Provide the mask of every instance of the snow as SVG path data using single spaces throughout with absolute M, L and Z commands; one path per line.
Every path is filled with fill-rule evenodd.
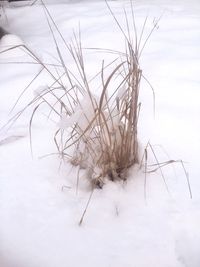
M 82 225 L 78 225 L 91 193 L 89 184 L 82 171 L 77 193 L 76 188 L 78 170 L 67 163 L 61 165 L 53 140 L 55 130 L 59 122 L 47 119 L 48 107 L 42 106 L 34 119 L 32 136 L 33 158 L 30 151 L 30 142 L 28 126 L 32 110 L 26 110 L 10 129 L 0 131 L 0 267 L 77 267 L 81 266 L 132 267 L 200 267 L 200 261 L 200 178 L 199 158 L 200 144 L 199 138 L 200 126 L 199 120 L 200 108 L 199 102 L 200 66 L 200 4 L 198 0 L 186 1 L 143 0 L 134 2 L 136 22 L 140 30 L 147 13 L 149 17 L 145 34 L 152 28 L 154 18 L 158 18 L 163 14 L 158 28 L 151 37 L 141 57 L 141 65 L 143 73 L 153 86 L 156 94 L 156 113 L 154 119 L 152 92 L 145 80 L 141 85 L 141 94 L 142 110 L 140 120 L 139 135 L 140 141 L 143 146 L 150 140 L 160 161 L 172 159 L 178 160 L 182 159 L 189 175 L 193 198 L 190 199 L 186 176 L 180 162 L 166 166 L 163 170 L 170 193 L 168 193 L 159 171 L 147 175 L 146 200 L 144 196 L 144 173 L 136 167 L 129 170 L 129 180 L 125 184 L 108 181 L 102 189 L 94 191 Z M 83 47 L 110 48 L 120 50 L 123 46 L 123 39 L 106 6 L 104 1 L 60 1 L 47 0 L 47 6 L 59 29 L 68 43 L 73 36 L 73 30 L 77 30 L 80 22 Z M 44 72 L 25 92 L 12 113 L 10 111 L 21 93 L 41 69 L 39 65 L 27 64 L 33 61 L 23 48 L 18 48 L 0 54 L 1 91 L 0 104 L 0 128 L 35 96 L 42 91 L 51 82 Z M 12 34 L 4 36 L 0 42 L 0 50 L 4 46 L 24 43 L 45 62 L 56 62 L 56 49 L 41 5 L 29 6 L 13 3 L 5 7 L 5 15 L 1 17 L 1 24 Z M 86 52 L 87 63 L 87 72 L 93 74 L 101 68 L 103 53 Z M 124 5 L 127 9 L 130 1 L 109 1 L 116 16 L 124 22 Z M 59 40 L 61 48 L 65 54 L 65 46 Z M 71 65 L 72 61 L 66 55 L 67 64 Z M 154 158 L 149 150 L 148 156 L 150 161 Z M 106 55 L 108 62 L 111 55 Z

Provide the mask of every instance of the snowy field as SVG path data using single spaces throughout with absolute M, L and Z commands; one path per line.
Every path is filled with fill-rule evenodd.
M 46 106 L 38 111 L 33 123 L 33 157 L 31 156 L 28 126 L 32 109 L 27 110 L 8 131 L 0 130 L 0 267 L 161 267 L 200 267 L 200 171 L 199 163 L 200 141 L 200 88 L 200 0 L 168 0 L 133 0 L 136 23 L 139 31 L 147 15 L 146 35 L 152 28 L 155 20 L 162 16 L 142 55 L 140 64 L 144 74 L 154 87 L 156 98 L 156 113 L 154 119 L 153 110 L 152 92 L 146 82 L 142 81 L 140 99 L 142 106 L 139 129 L 139 137 L 142 147 L 150 140 L 160 161 L 182 160 L 189 175 L 192 192 L 192 200 L 190 196 L 186 176 L 180 163 L 171 164 L 162 169 L 169 189 L 168 193 L 159 171 L 147 175 L 146 200 L 144 196 L 145 173 L 136 166 L 130 170 L 129 178 L 125 184 L 109 182 L 100 190 L 95 190 L 82 225 L 78 225 L 90 195 L 88 182 L 81 178 L 77 194 L 76 189 L 77 169 L 66 163 L 61 166 L 53 139 L 54 133 L 58 122 L 47 119 L 48 110 Z M 67 43 L 73 36 L 73 31 L 81 27 L 83 47 L 94 47 L 121 50 L 124 44 L 124 40 L 104 1 L 46 0 L 45 3 Z M 44 62 L 55 63 L 57 55 L 54 42 L 42 6 L 38 4 L 31 7 L 13 3 L 6 6 L 0 20 L 1 26 L 14 35 L 6 35 L 0 41 L 0 51 L 4 50 L 8 45 L 12 46 L 23 42 Z M 0 54 L 0 128 L 32 99 L 37 88 L 48 84 L 48 76 L 43 73 L 24 94 L 13 110 L 12 109 L 19 96 L 41 68 L 35 64 L 30 64 L 31 58 L 24 52 L 18 48 Z M 110 55 L 86 50 L 87 71 L 92 74 L 101 68 L 101 61 L 104 57 L 109 60 Z M 130 16 L 129 1 L 108 1 L 120 22 L 124 24 L 124 7 Z M 58 39 L 59 45 L 65 55 L 63 43 Z M 67 64 L 71 65 L 72 61 L 66 57 Z M 150 152 L 148 158 L 153 158 Z

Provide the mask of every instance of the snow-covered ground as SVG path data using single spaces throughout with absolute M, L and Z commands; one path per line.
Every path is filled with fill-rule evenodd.
M 200 267 L 200 173 L 199 160 L 200 142 L 199 138 L 200 128 L 200 89 L 200 2 L 196 0 L 187 1 L 139 0 L 134 2 L 135 17 L 139 30 L 147 15 L 146 33 L 153 27 L 153 20 L 162 16 L 158 28 L 151 37 L 141 57 L 141 67 L 145 75 L 154 87 L 156 98 L 156 112 L 154 120 L 152 109 L 152 91 L 143 80 L 141 87 L 142 110 L 138 137 L 143 145 L 150 139 L 160 161 L 166 161 L 170 159 L 183 160 L 190 179 L 193 198 L 190 198 L 186 177 L 180 163 L 166 166 L 163 170 L 170 193 L 168 193 L 162 178 L 159 172 L 148 174 L 146 187 L 147 199 L 144 198 L 144 173 L 136 167 L 130 170 L 129 179 L 125 184 L 108 182 L 101 191 L 95 189 L 82 226 L 78 224 L 91 192 L 85 179 L 80 180 L 78 195 L 76 191 L 77 170 L 66 163 L 60 167 L 60 159 L 54 154 L 43 158 L 45 154 L 57 153 L 53 140 L 56 122 L 46 119 L 46 108 L 40 110 L 33 123 L 33 159 L 30 151 L 28 125 L 32 110 L 27 110 L 8 131 L 1 130 L 0 135 L 0 267 L 77 267 L 82 266 L 91 267 L 95 266 L 118 267 Z M 124 42 L 121 34 L 107 8 L 104 1 L 46 0 L 47 6 L 65 40 L 69 43 L 80 22 L 83 46 L 115 49 L 120 50 Z M 56 50 L 48 24 L 41 5 L 22 7 L 13 3 L 4 8 L 5 12 L 1 17 L 1 23 L 9 32 L 18 36 L 5 35 L 0 42 L 1 52 L 8 45 L 15 45 L 23 42 L 45 62 L 55 62 Z M 10 111 L 21 93 L 40 69 L 40 66 L 26 63 L 31 60 L 25 52 L 18 48 L 4 53 L 0 53 L 0 128 L 33 98 L 35 89 L 48 83 L 48 77 L 44 74 L 37 79 L 22 97 L 10 115 Z M 102 53 L 96 53 L 86 52 L 88 72 L 92 73 L 101 68 Z M 129 1 L 109 1 L 113 11 L 120 21 L 124 22 L 124 6 L 130 15 Z M 67 65 L 72 64 L 71 60 L 66 57 Z M 63 44 L 59 43 L 60 47 L 64 50 Z

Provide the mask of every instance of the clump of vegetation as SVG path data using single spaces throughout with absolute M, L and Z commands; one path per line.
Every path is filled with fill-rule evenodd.
M 58 127 L 54 136 L 54 140 L 59 154 L 64 161 L 68 161 L 79 168 L 85 170 L 85 175 L 90 181 L 92 188 L 91 193 L 86 206 L 79 223 L 82 224 L 88 206 L 95 188 L 102 188 L 107 178 L 113 181 L 119 180 L 123 181 L 127 179 L 127 172 L 130 167 L 139 163 L 138 142 L 138 124 L 141 105 L 139 101 L 139 96 L 141 79 L 144 79 L 150 86 L 152 90 L 154 101 L 154 90 L 144 76 L 140 67 L 140 58 L 146 44 L 153 32 L 157 27 L 159 19 L 155 21 L 153 27 L 147 35 L 144 34 L 147 18 L 144 21 L 139 35 L 135 23 L 133 6 L 130 0 L 131 17 L 129 19 L 125 11 L 125 19 L 126 25 L 125 30 L 122 26 L 106 1 L 107 6 L 118 27 L 125 42 L 124 51 L 120 52 L 109 49 L 97 49 L 105 53 L 110 53 L 116 56 L 111 62 L 106 63 L 103 59 L 99 70 L 92 79 L 86 70 L 87 61 L 84 56 L 85 50 L 82 45 L 81 38 L 81 32 L 74 35 L 74 41 L 68 44 L 64 39 L 50 13 L 45 5 L 41 0 L 51 32 L 57 52 L 57 64 L 44 62 L 24 44 L 21 44 L 6 48 L 0 52 L 5 53 L 13 49 L 19 48 L 25 52 L 30 56 L 31 60 L 24 63 L 38 64 L 41 67 L 39 71 L 22 92 L 15 104 L 13 110 L 22 96 L 38 78 L 43 73 L 48 74 L 52 81 L 48 86 L 38 88 L 32 101 L 13 117 L 8 123 L 9 124 L 17 120 L 26 109 L 34 106 L 30 121 L 29 127 L 30 131 L 30 143 L 32 136 L 32 126 L 33 120 L 39 108 L 43 105 L 49 106 L 49 113 L 48 117 L 58 122 Z M 140 167 L 144 166 L 144 196 L 146 200 L 146 189 L 147 173 L 159 170 L 164 183 L 168 192 L 169 190 L 162 169 L 164 166 L 177 162 L 181 163 L 186 178 L 191 199 L 192 193 L 190 186 L 189 177 L 182 160 L 169 160 L 160 163 L 152 146 L 149 141 L 144 149 L 143 157 L 140 160 Z M 69 67 L 66 63 L 63 53 L 58 44 L 58 36 L 63 43 L 73 64 Z M 12 136 L 1 140 L 0 146 L 22 137 L 23 136 Z M 148 165 L 148 150 L 153 156 L 155 163 Z M 100 94 L 96 95 L 95 91 L 100 91 Z
M 132 20 L 133 24 L 132 27 L 125 12 L 126 26 L 125 32 L 107 3 L 108 8 L 119 28 L 125 41 L 125 52 L 109 51 L 116 54 L 116 59 L 112 62 L 106 65 L 103 59 L 101 69 L 92 81 L 88 78 L 85 67 L 84 50 L 82 46 L 80 33 L 74 36 L 74 42 L 67 44 L 60 33 L 58 28 L 45 6 L 47 14 L 60 36 L 63 40 L 74 62 L 75 70 L 71 71 L 65 63 L 63 57 L 56 40 L 51 24 L 49 23 L 62 67 L 64 71 L 60 77 L 56 78 L 54 84 L 38 97 L 44 101 L 45 96 L 52 95 L 56 102 L 51 107 L 52 111 L 56 112 L 60 117 L 60 126 L 55 135 L 55 141 L 59 152 L 62 157 L 69 159 L 72 164 L 80 167 L 86 169 L 88 177 L 93 185 L 102 187 L 105 177 L 113 180 L 126 179 L 128 168 L 138 163 L 138 142 L 137 129 L 140 107 L 139 99 L 140 81 L 143 76 L 139 63 L 139 59 L 146 43 L 153 31 L 157 26 L 157 21 L 154 25 L 151 31 L 142 44 L 142 39 L 147 19 L 145 20 L 141 34 L 138 39 L 134 17 L 133 7 L 131 1 Z M 95 90 L 94 85 L 96 80 L 101 82 L 101 92 L 99 96 L 94 95 Z M 130 36 L 132 31 L 135 36 Z M 56 93 L 59 89 L 60 93 Z
M 60 121 L 65 120 L 70 138 L 62 140 L 62 149 L 58 148 L 63 156 L 70 146 L 74 146 L 74 152 L 70 161 L 74 164 L 87 169 L 89 176 L 95 185 L 101 186 L 104 177 L 108 177 L 113 180 L 126 178 L 126 172 L 128 168 L 138 162 L 138 151 L 137 128 L 139 109 L 140 105 L 138 104 L 139 88 L 141 77 L 141 72 L 138 60 L 138 55 L 133 49 L 133 47 L 127 38 L 127 52 L 120 57 L 120 61 L 116 61 L 112 65 L 111 72 L 105 77 L 105 68 L 102 62 L 102 68 L 99 74 L 101 77 L 101 95 L 98 97 L 94 95 L 85 72 L 81 43 L 76 43 L 76 47 L 70 50 L 73 56 L 76 61 L 77 67 L 80 71 L 79 86 L 68 73 L 68 78 L 71 83 L 70 91 L 74 91 L 68 98 L 69 102 L 62 103 L 64 115 Z M 115 86 L 114 91 L 112 87 L 115 78 Z
M 47 104 L 50 108 L 50 115 L 58 115 L 59 127 L 55 134 L 54 139 L 58 150 L 63 159 L 67 159 L 74 165 L 84 168 L 93 186 L 102 187 L 106 177 L 112 180 L 125 180 L 127 177 L 127 172 L 128 168 L 138 163 L 138 141 L 137 130 L 140 108 L 139 98 L 140 82 L 143 75 L 139 63 L 140 56 L 151 34 L 156 27 L 158 22 L 155 22 L 153 28 L 147 36 L 143 38 L 144 30 L 147 20 L 145 19 L 140 35 L 137 34 L 135 22 L 132 2 L 130 2 L 131 12 L 131 23 L 125 11 L 126 28 L 124 30 L 106 1 L 107 6 L 117 25 L 121 32 L 121 36 L 125 41 L 125 48 L 123 52 L 119 52 L 111 50 L 108 51 L 116 55 L 115 60 L 106 65 L 102 59 L 101 69 L 92 80 L 87 75 L 85 66 L 84 51 L 82 45 L 80 32 L 74 36 L 74 40 L 69 44 L 66 43 L 56 24 L 44 3 L 43 6 L 57 51 L 59 62 L 59 66 L 54 66 L 57 71 L 53 71 L 51 66 L 41 61 L 29 48 L 24 45 L 20 45 L 42 68 L 38 74 L 30 84 L 45 70 L 53 80 L 52 84 L 45 88 L 37 90 L 35 97 L 22 111 L 17 114 L 15 118 L 18 118 L 26 108 L 35 105 L 30 122 L 30 135 L 32 122 L 36 112 L 42 104 Z M 58 44 L 56 33 L 63 42 L 74 63 L 73 70 L 68 68 Z M 101 92 L 99 96 L 95 95 L 95 81 L 100 81 Z

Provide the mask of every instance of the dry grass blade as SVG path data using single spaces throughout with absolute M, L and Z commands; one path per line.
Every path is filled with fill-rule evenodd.
M 144 152 L 140 163 L 140 167 L 141 169 L 144 163 L 145 180 L 144 183 L 144 191 L 145 201 L 146 199 L 146 182 L 147 174 L 156 172 L 159 170 L 163 179 L 165 186 L 169 194 L 170 194 L 162 169 L 167 166 L 172 165 L 175 176 L 177 176 L 175 170 L 174 165 L 172 164 L 176 163 L 181 164 L 181 166 L 184 172 L 186 179 L 190 197 L 192 200 L 192 191 L 190 182 L 189 175 L 185 167 L 185 165 L 183 161 L 181 160 L 172 160 L 170 159 L 166 161 L 160 162 L 159 162 L 155 152 L 150 142 L 148 142 L 144 150 Z M 147 159 L 148 153 L 148 149 L 150 149 L 156 162 L 157 163 L 151 164 L 147 164 L 148 160 Z M 169 157 L 168 153 L 161 147 L 167 157 Z
M 90 193 L 90 195 L 85 208 L 81 217 L 80 221 L 79 222 L 79 226 L 83 225 L 82 224 L 86 213 L 91 200 L 94 192 L 94 188 L 93 188 Z
M 167 184 L 162 170 L 162 166 L 158 160 L 158 159 L 154 150 L 151 144 L 149 142 L 148 145 L 150 148 L 156 161 L 157 167 L 158 165 L 158 171 L 159 169 L 162 178 L 164 182 L 167 192 L 170 194 L 170 192 Z
M 192 200 L 192 192 L 190 183 L 189 176 L 188 172 L 187 172 L 184 164 L 182 160 L 181 159 L 181 164 L 183 168 L 186 178 L 189 191 L 190 197 Z

